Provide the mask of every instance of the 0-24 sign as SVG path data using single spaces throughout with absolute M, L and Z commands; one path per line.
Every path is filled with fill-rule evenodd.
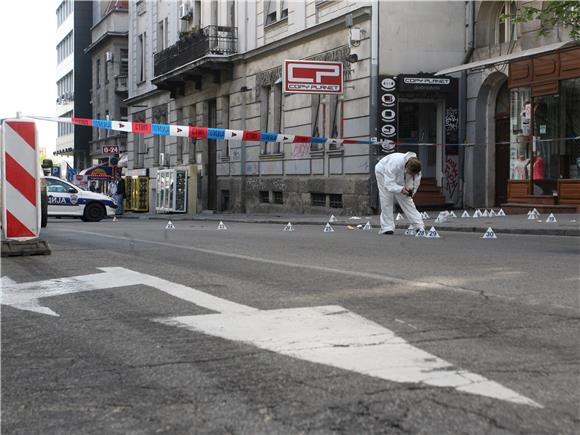
M 343 94 L 343 64 L 340 62 L 330 62 L 285 60 L 283 71 L 283 84 L 284 92 L 289 93 L 305 93 L 328 94 Z
M 114 145 L 110 146 L 103 146 L 103 153 L 106 154 L 118 154 L 119 152 L 119 148 L 117 145 Z

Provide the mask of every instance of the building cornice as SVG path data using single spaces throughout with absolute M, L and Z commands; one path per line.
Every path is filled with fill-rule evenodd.
M 87 54 L 94 50 L 100 45 L 104 43 L 107 39 L 117 37 L 121 37 L 128 38 L 128 32 L 119 32 L 110 31 L 106 32 L 102 35 L 95 41 L 90 44 L 84 51 Z

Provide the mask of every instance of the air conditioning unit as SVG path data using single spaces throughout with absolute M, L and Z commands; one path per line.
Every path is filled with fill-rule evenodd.
M 192 18 L 192 11 L 189 5 L 185 3 L 181 3 L 180 5 L 179 12 L 179 18 L 182 20 L 188 20 Z
M 105 54 L 105 58 L 106 62 L 112 62 L 113 60 L 113 53 L 111 51 L 107 51 Z

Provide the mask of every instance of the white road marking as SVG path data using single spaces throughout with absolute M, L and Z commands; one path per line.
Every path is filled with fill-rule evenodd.
M 1 303 L 19 309 L 57 316 L 58 314 L 46 307 L 40 305 L 39 299 L 49 297 L 75 293 L 137 285 L 145 285 L 155 288 L 175 297 L 195 304 L 213 311 L 225 313 L 244 311 L 254 311 L 254 308 L 228 301 L 188 287 L 153 276 L 118 267 L 97 268 L 105 272 L 95 274 L 16 284 L 2 282 L 2 298 Z
M 57 316 L 50 308 L 40 305 L 40 299 L 55 296 L 135 285 L 146 285 L 160 290 L 168 294 L 218 313 L 214 314 L 152 319 L 157 322 L 235 341 L 240 341 L 264 349 L 307 361 L 331 366 L 390 381 L 419 383 L 440 387 L 450 387 L 463 392 L 535 407 L 543 407 L 537 403 L 495 382 L 468 371 L 453 368 L 452 364 L 436 356 L 414 347 L 387 329 L 339 306 L 332 306 L 271 310 L 260 310 L 213 296 L 192 288 L 149 275 L 118 267 L 100 268 L 103 273 L 24 283 L 15 283 L 8 278 L 2 278 L 2 304 L 22 310 Z

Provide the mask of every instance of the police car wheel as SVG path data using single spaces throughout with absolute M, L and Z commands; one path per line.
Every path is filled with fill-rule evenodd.
M 102 220 L 106 215 L 106 211 L 105 207 L 101 204 L 95 203 L 91 203 L 86 206 L 84 212 L 84 220 L 91 222 L 97 222 Z

